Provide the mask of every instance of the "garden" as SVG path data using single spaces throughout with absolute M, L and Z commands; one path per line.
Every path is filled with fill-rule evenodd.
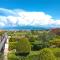
M 58 35 L 57 35 L 49 30 L 45 30 L 41 31 L 37 30 L 39 31 L 33 30 L 29 31 L 16 31 L 10 32 L 12 31 L 8 32 L 9 36 L 11 36 L 9 40 L 9 49 L 8 56 L 8 60 L 60 60 L 60 36 Z

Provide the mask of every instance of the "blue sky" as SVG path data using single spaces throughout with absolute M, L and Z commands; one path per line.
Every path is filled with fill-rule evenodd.
M 0 7 L 2 8 L 15 9 L 20 9 L 18 8 L 23 9 L 29 11 L 43 11 L 53 16 L 54 18 L 59 19 L 60 19 L 60 15 L 59 17 L 60 13 L 60 0 L 1 0 L 0 3 Z
M 60 27 L 60 22 L 59 24 L 60 20 L 60 0 L 1 0 L 0 3 L 0 23 L 1 27 L 0 28 L 8 27 L 12 27 L 27 26 L 38 26 L 41 27 L 39 26 L 46 27 Z M 29 24 L 28 22 L 29 20 Z M 15 23 L 12 23 L 13 22 Z

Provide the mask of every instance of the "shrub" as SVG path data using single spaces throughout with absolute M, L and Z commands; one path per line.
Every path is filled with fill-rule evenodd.
M 8 60 L 19 60 L 17 56 L 16 55 L 11 53 L 12 54 L 8 54 Z
M 28 54 L 29 54 L 29 53 L 31 49 L 30 43 L 29 42 L 27 38 L 21 38 L 18 42 L 16 47 L 16 51 L 18 55 L 24 55 L 24 56 Z
M 39 55 L 38 54 L 36 55 L 31 55 L 26 58 L 28 60 L 39 60 Z
M 55 56 L 54 55 L 50 49 L 46 48 L 45 48 L 41 50 L 40 53 L 39 58 L 40 56 L 40 60 L 56 60 Z
M 34 42 L 36 39 L 37 38 L 31 37 L 29 39 L 30 42 Z
M 41 51 L 31 51 L 30 53 L 26 58 L 26 60 L 39 60 L 39 52 Z
M 53 40 L 49 42 L 51 46 L 54 45 L 57 47 L 60 47 L 60 39 L 57 39 Z
M 16 42 L 16 38 L 11 38 L 10 37 L 9 42 Z
M 55 56 L 58 57 L 60 57 L 60 48 L 50 48 Z
M 32 50 L 36 51 L 41 49 L 43 46 L 41 42 L 40 41 L 36 41 L 32 43 Z
M 17 42 L 10 42 L 9 45 L 9 50 L 17 49 L 16 48 L 16 46 Z

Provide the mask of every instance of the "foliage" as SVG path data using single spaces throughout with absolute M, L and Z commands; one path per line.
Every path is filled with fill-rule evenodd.
M 16 38 L 11 38 L 10 37 L 9 42 L 16 42 Z
M 50 49 L 46 48 L 45 48 L 40 51 L 40 55 L 38 56 L 40 56 L 40 60 L 56 60 L 55 56 L 54 55 Z
M 40 59 L 40 60 L 52 60 L 52 59 L 55 60 L 55 58 L 57 58 L 57 60 L 60 60 L 60 49 L 57 49 L 60 48 L 60 36 L 59 35 L 55 35 L 53 32 L 50 31 L 44 31 L 44 30 L 43 31 L 34 31 L 33 29 L 32 31 L 19 31 L 19 32 L 17 31 L 17 32 L 11 32 L 11 33 L 9 32 L 11 37 L 9 41 L 9 50 L 13 50 L 13 49 L 16 49 L 16 54 L 18 54 L 20 59 L 21 58 L 21 60 L 39 60 Z M 39 51 L 38 53 L 40 53 L 40 54 L 35 54 L 36 53 L 36 51 Z M 14 58 L 16 57 L 17 58 L 15 54 L 13 55 L 13 54 L 11 54 L 12 56 L 15 56 Z M 52 48 L 52 47 L 56 47 L 56 48 Z M 21 37 L 24 36 L 24 38 Z M 19 39 L 19 40 L 17 41 L 17 39 Z M 27 56 L 24 56 L 24 55 L 27 55 Z M 18 38 L 16 39 L 16 38 Z M 57 48 L 57 47 L 59 47 Z M 32 51 L 33 50 L 33 52 Z M 35 52 L 33 53 L 33 52 Z M 54 55 L 56 55 L 54 56 Z M 41 59 L 41 58 L 43 58 Z M 20 39 L 21 38 L 21 39 Z M 48 47 L 48 48 L 47 47 Z M 44 49 L 43 49 L 44 48 Z M 48 48 L 49 48 L 49 49 Z M 42 49 L 42 50 L 41 49 Z M 40 51 L 41 50 L 41 51 Z M 52 51 L 51 50 L 52 50 Z M 10 55 L 9 55 L 10 56 Z M 50 58 L 51 57 L 51 58 Z
M 51 45 L 47 42 L 35 41 L 36 42 L 32 42 L 32 50 L 35 50 L 33 51 L 38 50 L 49 47 Z
M 27 56 L 26 60 L 39 60 L 39 52 L 41 51 L 31 51 L 29 55 Z
M 52 46 L 55 45 L 56 47 L 60 47 L 60 39 L 55 39 L 51 41 L 50 42 L 51 47 Z
M 18 42 L 16 48 L 17 54 L 23 55 L 26 54 L 30 53 L 31 49 L 30 43 L 29 42 L 27 38 L 21 38 Z
M 16 49 L 17 42 L 9 42 L 9 50 L 11 50 Z
M 60 57 L 60 48 L 50 48 L 55 56 L 58 57 Z
M 30 37 L 29 40 L 31 42 L 33 42 L 37 39 L 34 37 Z
M 50 48 L 55 56 L 57 60 L 60 60 L 60 48 Z
M 39 60 L 39 51 L 31 51 L 29 55 L 27 56 L 16 56 L 14 52 L 14 50 L 13 50 L 9 52 L 8 56 L 8 60 L 15 60 L 13 59 L 18 60 Z
M 27 57 L 27 60 L 39 60 L 39 55 L 38 54 L 36 55 L 31 55 Z
M 43 46 L 41 42 L 40 41 L 36 41 L 32 43 L 32 50 L 36 51 L 41 49 Z
M 9 51 L 7 56 L 8 58 L 8 60 L 19 60 L 18 56 L 15 55 L 15 50 L 10 50 L 12 51 Z
M 11 53 L 9 53 L 8 56 L 8 60 L 19 60 L 17 56 L 15 54 Z

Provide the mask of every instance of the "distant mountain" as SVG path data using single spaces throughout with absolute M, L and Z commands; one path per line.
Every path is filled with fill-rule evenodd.
M 47 30 L 51 28 L 40 26 L 19 26 L 17 27 L 8 27 L 0 28 L 3 30 Z

